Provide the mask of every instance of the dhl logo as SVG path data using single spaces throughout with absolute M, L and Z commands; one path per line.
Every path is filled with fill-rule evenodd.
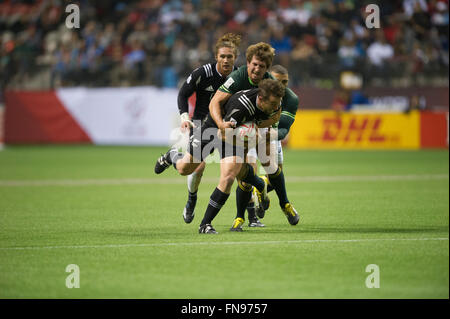
M 357 142 L 368 141 L 374 143 L 382 142 L 386 141 L 387 137 L 379 131 L 383 120 L 380 116 L 372 117 L 360 117 L 355 117 L 347 118 L 346 122 L 340 117 L 325 117 L 322 119 L 323 133 L 320 139 L 324 142 L 332 142 L 336 141 L 347 142 Z
M 347 113 L 337 115 L 333 112 L 329 111 L 304 111 L 299 113 L 290 131 L 289 146 L 293 148 L 346 148 L 351 149 L 355 148 L 396 149 L 400 148 L 411 149 L 416 149 L 420 147 L 420 117 L 418 112 L 411 112 L 410 114 L 396 113 L 359 113 L 355 114 Z

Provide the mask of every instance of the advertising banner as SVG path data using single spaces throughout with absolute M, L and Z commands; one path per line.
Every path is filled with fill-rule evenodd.
M 449 112 L 422 112 L 421 115 L 421 148 L 448 148 L 449 138 Z
M 64 88 L 54 91 L 32 92 L 19 92 L 11 91 L 6 93 L 6 128 L 5 139 L 6 143 L 81 143 L 85 142 L 97 144 L 132 145 L 169 145 L 172 129 L 179 126 L 179 118 L 177 104 L 177 89 L 160 89 L 152 87 L 135 87 L 133 88 Z
M 291 129 L 288 145 L 293 148 L 326 149 L 418 149 L 420 146 L 420 112 L 410 112 L 409 114 L 397 113 L 392 113 L 382 114 L 376 113 L 364 114 L 338 113 L 331 111 L 302 111 L 297 114 L 296 119 Z

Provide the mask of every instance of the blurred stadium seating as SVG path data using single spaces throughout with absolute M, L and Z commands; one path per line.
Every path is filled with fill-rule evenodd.
M 408 86 L 413 85 L 448 85 L 448 0 L 430 0 L 377 1 L 347 0 L 322 1 L 318 0 L 213 1 L 191 0 L 92 1 L 7 0 L 0 3 L 1 57 L 1 87 L 46 89 L 62 86 L 116 86 L 153 85 L 161 87 L 176 87 L 192 69 L 212 59 L 211 48 L 217 37 L 231 30 L 244 36 L 238 65 L 245 61 L 245 47 L 262 40 L 271 43 L 277 50 L 276 62 L 289 67 L 293 86 L 337 87 L 341 70 L 355 70 L 363 76 L 366 85 Z M 382 29 L 368 29 L 363 25 L 367 14 L 364 9 L 368 3 L 380 4 Z M 71 30 L 65 27 L 65 6 L 70 3 L 78 3 L 81 13 L 81 28 Z

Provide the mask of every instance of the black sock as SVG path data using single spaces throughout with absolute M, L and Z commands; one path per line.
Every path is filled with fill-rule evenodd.
M 258 189 L 258 191 L 262 192 L 264 189 L 265 184 L 263 179 L 256 175 L 255 174 L 252 166 L 248 164 L 246 164 L 248 169 L 248 171 L 245 177 L 243 178 L 242 179 L 243 182 L 250 184 L 254 186 Z
M 245 186 L 244 187 L 240 181 L 238 182 L 238 186 L 236 189 L 236 197 L 237 213 L 236 218 L 240 218 L 245 219 L 245 211 L 251 198 L 252 194 L 252 191 L 251 193 L 253 187 L 251 185 Z
M 267 192 L 269 192 L 274 190 L 274 187 L 269 183 L 267 188 Z
M 248 215 L 248 219 L 251 220 L 256 218 L 256 214 L 254 204 L 254 202 L 249 202 L 247 206 Z
M 271 185 L 272 185 L 276 192 L 279 199 L 279 203 L 282 208 L 284 208 L 285 204 L 290 202 L 288 201 L 287 194 L 285 184 L 285 180 L 283 171 L 279 168 L 278 168 L 277 172 L 268 176 Z
M 193 193 L 192 193 L 188 191 L 189 194 L 188 199 L 187 206 L 192 209 L 195 208 L 197 200 L 197 192 Z
M 210 198 L 210 200 L 202 221 L 200 225 L 201 226 L 207 224 L 211 224 L 212 221 L 225 203 L 229 196 L 229 194 L 224 193 L 217 188 L 216 187 Z

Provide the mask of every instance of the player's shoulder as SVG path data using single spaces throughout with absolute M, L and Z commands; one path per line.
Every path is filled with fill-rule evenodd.
M 240 104 L 244 105 L 249 104 L 253 104 L 251 101 L 253 100 L 257 93 L 258 89 L 247 89 L 245 90 L 241 90 L 237 92 L 230 97 L 229 102 L 232 104 L 240 105 Z
M 223 84 L 219 89 L 220 90 L 224 92 L 229 93 L 231 94 L 236 93 L 234 89 L 231 88 L 235 86 L 242 82 L 242 65 L 241 67 L 236 70 L 235 70 L 229 74 L 226 80 Z
M 289 88 L 286 88 L 285 92 L 285 96 L 283 97 L 282 104 L 282 108 L 283 112 L 288 112 L 294 115 L 295 116 L 299 106 L 299 100 L 298 96 L 294 93 L 294 91 Z
M 202 76 L 203 77 L 211 77 L 215 74 L 214 73 L 213 71 L 215 67 L 215 63 L 207 63 L 195 69 L 191 72 L 191 75 L 194 77 Z
M 247 99 L 251 99 L 255 97 L 259 91 L 259 88 L 253 88 L 249 89 L 241 90 L 234 94 L 233 97 L 236 97 L 234 98 L 239 99 L 239 97 L 244 96 L 245 96 L 247 101 Z
M 206 78 L 208 78 L 213 77 L 215 72 L 214 73 L 215 67 L 215 63 L 208 63 L 201 66 L 201 67 L 203 71 Z
M 190 74 L 186 80 L 187 84 L 190 84 L 191 81 L 195 81 L 196 86 L 197 85 L 202 81 L 206 79 L 210 78 L 214 76 L 214 72 L 213 71 L 215 67 L 215 63 L 207 63 L 193 70 Z
M 291 89 L 287 87 L 286 88 L 285 95 L 286 95 L 291 99 L 297 100 L 298 101 L 299 99 L 297 94 Z
M 298 105 L 299 101 L 299 97 L 298 96 L 292 89 L 288 88 L 286 88 L 285 91 L 285 95 L 284 99 L 286 99 L 289 103 L 290 104 L 294 104 Z
M 247 66 L 245 65 L 239 67 L 229 74 L 228 78 L 232 78 L 236 81 L 243 80 L 241 79 L 246 79 L 247 75 Z

